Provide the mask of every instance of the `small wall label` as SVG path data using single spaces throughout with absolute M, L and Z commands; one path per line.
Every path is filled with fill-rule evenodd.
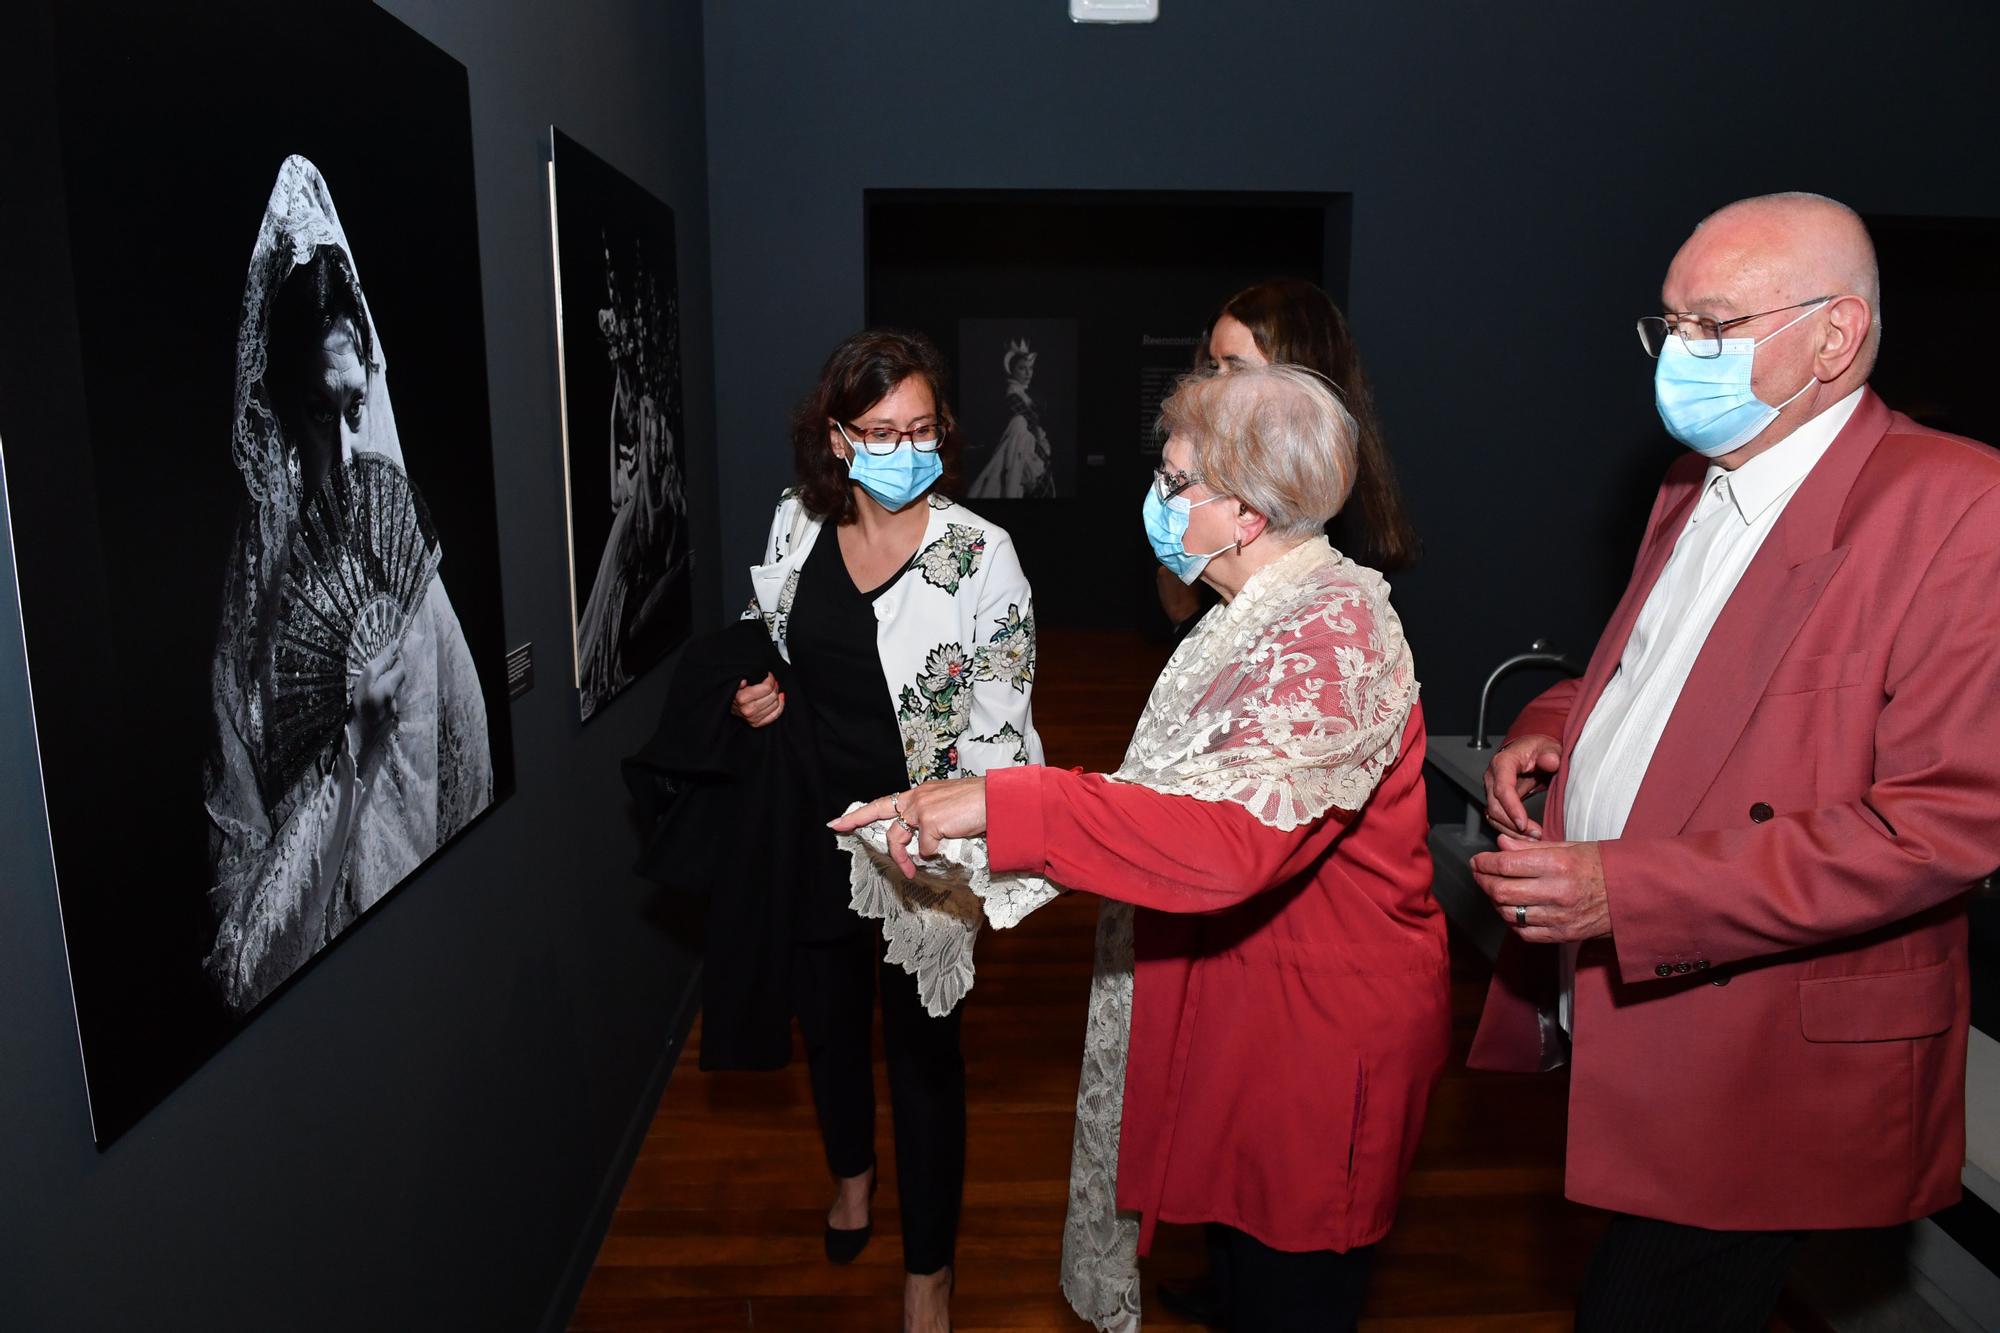
M 519 698 L 534 686 L 533 643 L 525 643 L 507 653 L 506 670 L 508 694 L 509 699 Z

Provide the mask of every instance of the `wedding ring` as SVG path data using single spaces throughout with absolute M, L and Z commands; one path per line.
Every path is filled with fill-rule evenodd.
M 1516 926 L 1525 927 L 1528 923 L 1527 918 L 1528 910 L 1525 905 L 1516 905 L 1514 908 L 1515 922 Z

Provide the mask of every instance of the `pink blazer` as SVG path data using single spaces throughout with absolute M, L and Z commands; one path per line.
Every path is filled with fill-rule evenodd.
M 1919 427 L 1870 392 L 1791 501 L 1712 629 L 1656 750 L 1621 838 L 1601 844 L 1613 933 L 1581 950 L 1576 989 L 1566 1193 L 1585 1204 L 1714 1229 L 1848 1228 L 1902 1223 L 1956 1201 L 1964 1152 L 1964 1070 L 1968 1023 L 1965 891 L 2000 863 L 2000 454 L 1979 444 Z M 1693 505 L 1707 463 L 1692 453 L 1671 467 L 1657 497 L 1632 579 L 1582 678 L 1547 691 L 1517 718 L 1513 734 L 1551 733 L 1569 749 L 1620 660 L 1627 637 Z M 1469 1060 L 1475 1068 L 1545 1068 L 1556 952 L 1507 940 Z M 1548 801 L 1547 835 L 1562 837 L 1562 775 Z

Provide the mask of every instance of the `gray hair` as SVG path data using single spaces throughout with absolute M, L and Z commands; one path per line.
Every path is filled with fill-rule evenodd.
M 1276 364 L 1241 369 L 1228 374 L 1197 374 L 1183 378 L 1161 409 L 1160 426 L 1165 435 L 1182 438 L 1192 453 L 1192 469 L 1212 492 L 1236 498 L 1263 516 L 1274 535 L 1293 539 L 1314 534 L 1342 508 L 1351 492 L 1357 470 L 1357 424 L 1328 380 L 1305 367 Z

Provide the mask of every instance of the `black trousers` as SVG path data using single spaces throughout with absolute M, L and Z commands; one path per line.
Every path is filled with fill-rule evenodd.
M 1345 1251 L 1290 1252 L 1273 1249 L 1243 1231 L 1211 1222 L 1205 1230 L 1215 1287 L 1230 1329 L 1244 1333 L 1344 1333 L 1355 1328 L 1366 1295 L 1374 1254 L 1373 1245 Z
M 865 1173 L 875 1161 L 875 1111 L 871 1022 L 878 969 L 881 977 L 882 1021 L 892 1112 L 905 1269 L 911 1274 L 931 1274 L 953 1262 L 964 1178 L 966 1101 L 959 1009 L 939 1019 L 925 1013 L 913 977 L 900 966 L 879 963 L 879 930 L 867 929 L 839 942 L 796 946 L 793 963 L 795 1006 L 807 1054 L 815 1105 L 830 1171 L 841 1179 Z
M 1778 1300 L 1790 1259 L 1806 1235 L 1802 1232 L 1721 1232 L 1623 1214 L 1615 1215 L 1592 1258 L 1578 1303 L 1577 1333 L 1762 1333 Z

